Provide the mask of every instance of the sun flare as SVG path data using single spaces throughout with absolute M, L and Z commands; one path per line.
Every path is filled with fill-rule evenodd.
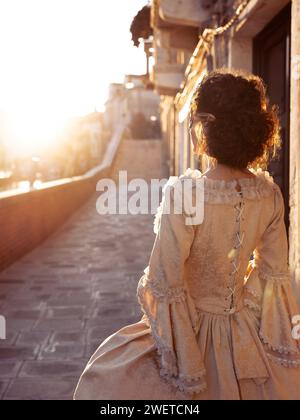
M 0 0 L 0 51 L 1 57 L 0 80 L 0 113 L 5 113 L 8 130 L 4 136 L 4 129 L 0 126 L 0 136 L 4 137 L 10 151 L 18 155 L 25 153 L 37 153 L 55 145 L 60 132 L 69 118 L 81 116 L 91 113 L 95 110 L 104 111 L 107 98 L 109 84 L 113 82 L 123 82 L 125 74 L 132 73 L 141 74 L 145 72 L 145 58 L 142 50 L 133 47 L 129 30 L 131 20 L 140 8 L 148 2 L 144 0 L 133 0 L 129 2 L 114 0 L 107 2 L 96 0 L 44 0 Z
M 38 154 L 44 151 L 50 147 L 55 147 L 58 141 L 60 134 L 64 127 L 65 123 L 64 118 L 57 115 L 56 116 L 52 113 L 42 112 L 37 112 L 35 109 L 32 113 L 30 109 L 26 112 L 14 112 L 10 114 L 9 119 L 10 140 L 8 146 L 11 152 L 18 155 L 29 154 Z

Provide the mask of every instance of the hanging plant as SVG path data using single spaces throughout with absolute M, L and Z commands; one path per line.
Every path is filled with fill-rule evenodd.
M 132 40 L 134 44 L 134 46 L 139 47 L 140 43 L 140 39 L 148 39 L 152 34 L 153 36 L 153 30 L 150 23 L 151 17 L 151 6 L 146 5 L 142 8 L 133 19 L 130 29 L 130 31 L 132 35 Z

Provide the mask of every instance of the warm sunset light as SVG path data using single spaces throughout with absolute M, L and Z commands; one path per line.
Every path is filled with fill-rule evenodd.
M 10 141 L 8 147 L 11 153 L 19 155 L 32 154 L 42 152 L 47 148 L 53 148 L 57 145 L 59 133 L 61 132 L 64 126 L 65 122 L 64 116 L 54 115 L 51 109 L 47 110 L 35 110 L 35 105 L 28 103 L 28 110 L 24 109 L 24 111 L 14 112 L 11 113 L 8 118 L 10 130 Z
M 95 110 L 102 111 L 108 95 L 108 85 L 112 82 L 123 82 L 125 73 L 145 74 L 145 60 L 142 48 L 138 49 L 133 47 L 129 30 L 131 20 L 140 8 L 146 4 L 147 0 L 135 0 L 131 1 L 113 0 L 106 2 L 99 0 L 0 0 L 0 52 L 1 56 L 0 83 L 0 112 L 5 113 L 7 129 L 5 143 L 9 142 L 9 149 L 18 154 L 39 152 L 50 145 L 54 145 L 58 134 L 63 127 L 67 118 L 88 114 Z
M 133 419 L 140 414 L 203 415 L 203 401 L 244 400 L 300 400 L 300 83 L 300 0 L 0 0 L 0 400 L 96 401 L 95 415 L 119 415 Z M 78 415 L 78 409 L 70 402 L 69 416 Z

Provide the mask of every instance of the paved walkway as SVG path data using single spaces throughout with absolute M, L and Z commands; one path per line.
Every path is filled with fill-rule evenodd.
M 100 216 L 96 211 L 96 195 L 78 211 L 65 225 L 38 248 L 24 257 L 0 275 L 0 313 L 6 317 L 8 338 L 4 341 L 0 339 L 0 399 L 70 399 L 80 374 L 88 359 L 101 342 L 109 335 L 126 325 L 138 321 L 142 315 L 136 296 L 137 283 L 148 262 L 154 239 L 153 226 L 153 215 L 116 215 Z

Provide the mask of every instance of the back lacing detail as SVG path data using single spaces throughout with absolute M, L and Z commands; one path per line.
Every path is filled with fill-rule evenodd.
M 237 308 L 236 307 L 235 296 L 238 290 L 236 282 L 236 275 L 239 271 L 240 267 L 239 257 L 240 253 L 240 249 L 243 243 L 245 235 L 244 230 L 242 233 L 242 220 L 244 220 L 243 215 L 245 203 L 243 199 L 243 192 L 239 190 L 240 202 L 234 206 L 236 213 L 236 221 L 237 225 L 236 236 L 236 243 L 232 249 L 229 254 L 229 258 L 231 259 L 231 263 L 233 267 L 233 270 L 230 274 L 230 284 L 227 288 L 230 292 L 228 296 L 226 297 L 226 301 L 230 300 L 230 308 L 223 310 L 230 315 L 235 313 Z

